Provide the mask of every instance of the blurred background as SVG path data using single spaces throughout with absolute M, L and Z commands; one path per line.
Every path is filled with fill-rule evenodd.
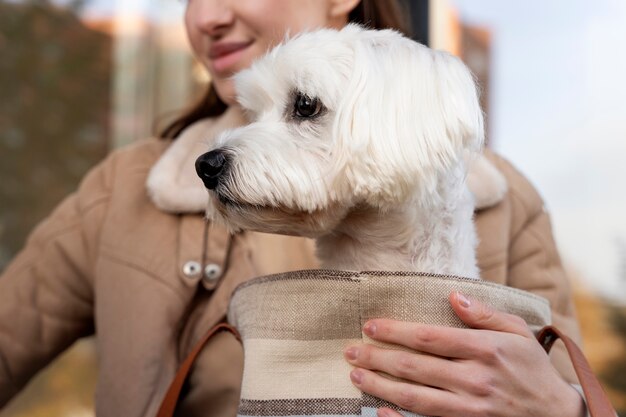
M 418 40 L 461 56 L 477 75 L 483 90 L 482 100 L 488 123 L 488 145 L 515 163 L 539 189 L 552 216 L 556 240 L 573 285 L 587 355 L 622 417 L 626 417 L 626 191 L 624 184 L 626 177 L 626 2 L 622 0 L 481 0 L 408 0 Z M 169 0 L 0 0 L 0 271 L 23 244 L 28 232 L 67 194 L 75 189 L 85 172 L 112 149 L 146 137 L 192 101 L 208 81 L 208 76 L 191 56 L 182 24 L 184 1 Z M 94 343 L 88 339 L 79 342 L 32 381 L 29 386 L 0 413 L 0 417 L 35 416 L 93 417 L 93 396 L 96 374 Z

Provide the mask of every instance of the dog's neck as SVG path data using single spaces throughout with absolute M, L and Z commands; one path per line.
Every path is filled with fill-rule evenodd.
M 337 229 L 331 233 L 317 239 L 317 250 L 323 268 L 346 270 L 381 270 L 414 271 L 454 275 L 478 278 L 475 253 L 476 243 L 476 235 L 472 219 L 473 213 L 473 199 L 462 180 L 439 185 L 440 198 L 435 202 L 421 202 L 416 198 L 402 206 L 390 209 L 384 212 L 370 207 L 360 207 L 350 212 Z

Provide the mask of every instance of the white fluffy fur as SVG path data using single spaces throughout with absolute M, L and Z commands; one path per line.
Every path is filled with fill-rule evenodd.
M 280 45 L 235 78 L 240 103 L 250 113 L 253 123 L 220 135 L 215 146 L 231 154 L 231 167 L 217 188 L 211 192 L 210 217 L 224 222 L 234 230 L 243 229 L 316 237 L 320 260 L 325 268 L 356 270 L 410 270 L 478 277 L 475 255 L 476 236 L 472 220 L 474 204 L 465 182 L 467 171 L 462 154 L 479 150 L 483 141 L 483 119 L 472 74 L 459 59 L 446 53 L 432 50 L 389 30 L 374 31 L 351 25 L 340 31 L 326 29 L 300 35 Z M 325 110 L 313 120 L 293 118 L 294 100 L 296 91 L 320 99 Z

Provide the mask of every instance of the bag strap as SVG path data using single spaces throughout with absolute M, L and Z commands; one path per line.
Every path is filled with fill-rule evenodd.
M 545 326 L 539 333 L 537 337 L 539 342 L 548 353 L 554 344 L 559 338 L 563 342 L 569 355 L 584 393 L 588 409 L 592 417 L 615 417 L 616 414 L 607 396 L 595 375 L 581 350 L 572 339 L 562 333 L 553 326 Z
M 220 323 L 212 328 L 193 348 L 179 368 L 175 377 L 171 384 L 162 402 L 156 417 L 173 417 L 180 395 L 182 388 L 194 362 L 201 351 L 211 338 L 218 333 L 222 331 L 227 331 L 231 333 L 241 341 L 239 334 L 235 328 L 225 323 Z

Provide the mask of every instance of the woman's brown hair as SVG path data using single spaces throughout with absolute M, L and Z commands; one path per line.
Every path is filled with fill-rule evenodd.
M 372 29 L 394 29 L 408 36 L 412 35 L 410 26 L 409 15 L 404 3 L 400 0 L 362 0 L 349 14 L 348 19 L 350 23 L 357 23 Z M 213 85 L 209 84 L 207 91 L 198 101 L 183 112 L 160 132 L 159 138 L 175 139 L 186 127 L 203 118 L 219 116 L 226 110 L 227 106 L 218 96 Z

